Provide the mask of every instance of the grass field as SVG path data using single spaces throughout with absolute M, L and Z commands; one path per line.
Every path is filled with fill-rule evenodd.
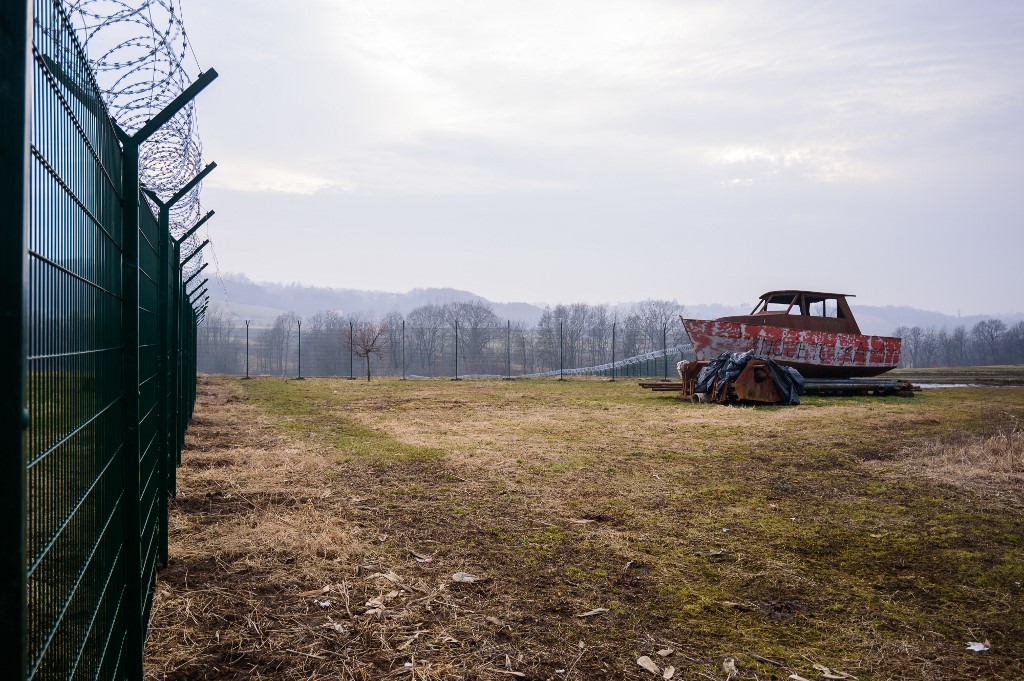
M 800 407 L 736 407 L 688 404 L 624 381 L 343 381 L 204 377 L 171 512 L 171 564 L 160 573 L 148 648 L 147 675 L 154 679 L 425 679 L 594 678 L 761 679 L 1008 679 L 1024 677 L 1024 435 L 1024 388 L 926 390 L 913 398 L 806 398 Z M 988 640 L 989 651 L 966 651 L 967 642 Z M 638 666 L 640 656 L 649 656 L 661 675 Z M 454 581 L 455 573 L 468 573 L 477 581 Z

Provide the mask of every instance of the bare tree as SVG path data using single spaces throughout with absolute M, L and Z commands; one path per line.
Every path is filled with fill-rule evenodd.
M 365 360 L 367 381 L 371 381 L 371 357 L 375 356 L 379 359 L 383 358 L 386 351 L 387 343 L 388 326 L 381 322 L 365 322 L 355 325 L 352 336 L 352 350 L 357 357 Z
M 989 319 L 978 322 L 971 330 L 972 339 L 978 348 L 979 359 L 990 364 L 996 364 L 1000 358 L 1000 353 L 1002 337 L 1006 329 L 1005 323 L 998 319 Z

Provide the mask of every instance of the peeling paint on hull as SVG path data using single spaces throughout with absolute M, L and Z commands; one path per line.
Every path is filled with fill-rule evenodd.
M 753 350 L 759 355 L 796 368 L 805 377 L 838 378 L 863 377 L 878 375 L 899 365 L 902 339 L 893 337 L 873 336 L 806 330 L 715 320 L 699 320 L 683 319 L 683 324 L 694 348 L 698 360 L 710 360 L 725 352 L 744 352 Z

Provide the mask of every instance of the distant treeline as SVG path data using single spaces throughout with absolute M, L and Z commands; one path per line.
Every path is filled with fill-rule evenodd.
M 270 326 L 248 328 L 248 366 L 250 374 L 297 375 L 301 367 L 302 376 L 380 376 L 520 375 L 592 366 L 686 343 L 686 337 L 678 318 L 683 308 L 675 301 L 647 300 L 625 307 L 579 303 L 545 308 L 536 326 L 500 319 L 487 301 L 471 301 L 421 305 L 405 315 L 394 312 L 379 319 L 323 311 L 304 319 L 292 312 L 280 314 Z M 198 371 L 208 373 L 241 374 L 246 372 L 246 328 L 244 321 L 211 309 L 198 331 Z
M 245 321 L 212 308 L 198 330 L 198 371 L 209 373 L 245 374 L 247 358 L 249 374 L 297 375 L 300 369 L 304 376 L 352 376 L 381 375 L 399 376 L 520 375 L 594 366 L 688 343 L 678 317 L 684 310 L 676 301 L 647 300 L 628 306 L 591 305 L 582 302 L 545 308 L 536 326 L 500 319 L 486 300 L 421 305 L 404 315 L 393 312 L 381 318 L 322 311 L 304 319 L 291 312 L 280 314 L 270 326 L 249 326 L 247 354 Z M 915 368 L 1024 363 L 1024 321 L 1010 326 L 995 318 L 982 320 L 971 327 L 931 328 L 900 326 L 892 334 L 903 339 L 902 366 Z
M 899 327 L 892 334 L 902 339 L 901 367 L 917 368 L 1006 364 L 1024 364 L 1024 320 L 1008 327 L 1003 321 L 994 318 L 980 321 L 969 329 L 962 325 L 949 329 L 945 328 Z

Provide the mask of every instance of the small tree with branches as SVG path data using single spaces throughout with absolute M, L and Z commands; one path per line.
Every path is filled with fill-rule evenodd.
M 388 325 L 378 322 L 364 322 L 355 326 L 352 336 L 352 351 L 358 357 L 366 361 L 366 371 L 367 381 L 371 381 L 371 367 L 370 360 L 371 356 L 375 356 L 379 359 L 383 358 L 387 347 L 388 335 Z

